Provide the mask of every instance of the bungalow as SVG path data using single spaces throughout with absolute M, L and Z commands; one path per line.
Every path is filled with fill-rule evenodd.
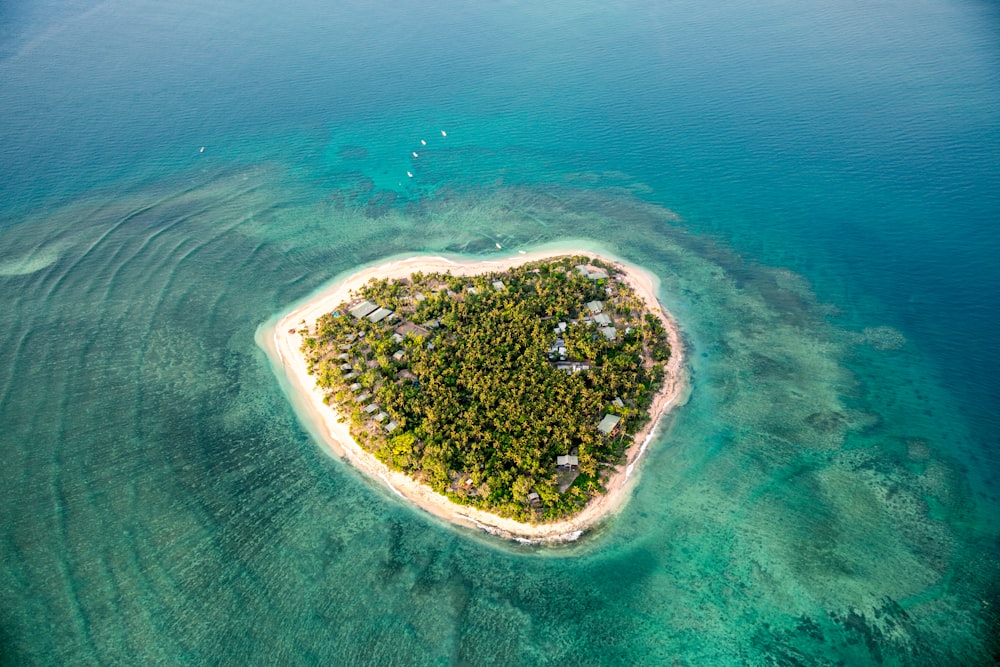
M 598 425 L 598 430 L 605 435 L 615 435 L 619 428 L 621 423 L 621 417 L 613 414 L 606 414 L 601 420 Z
M 372 415 L 380 411 L 380 405 L 373 403 L 368 405 L 363 409 L 366 414 Z
M 340 366 L 341 370 L 345 372 L 349 372 L 353 370 L 353 366 L 349 363 L 345 363 Z
M 384 412 L 379 412 L 374 418 L 376 421 L 380 423 L 384 421 L 388 418 L 388 414 Z
M 392 356 L 393 359 L 398 362 L 402 360 L 405 356 L 405 351 L 403 350 L 397 350 Z
M 502 281 L 498 280 L 497 281 L 493 281 L 492 284 L 493 288 L 497 291 L 503 291 L 506 289 L 505 285 Z
M 371 398 L 370 394 L 364 392 L 353 399 L 354 402 L 360 404 L 365 402 Z
M 356 319 L 362 319 L 378 309 L 378 305 L 366 299 L 361 301 L 349 310 L 350 314 Z
M 398 427 L 398 423 L 394 421 L 391 421 L 383 427 L 387 433 L 392 433 Z
M 536 492 L 532 491 L 527 495 L 527 499 L 528 503 L 534 506 L 540 502 L 540 495 Z
M 612 325 L 613 321 L 609 315 L 605 313 L 600 313 L 595 315 L 594 314 L 593 321 L 599 325 L 607 327 Z
M 603 309 L 603 305 L 601 301 L 595 300 L 585 304 L 587 309 L 589 309 L 593 314 L 601 313 Z
M 566 468 L 576 468 L 579 464 L 578 460 L 578 456 L 574 455 L 564 455 L 562 456 L 557 456 L 557 467 Z
M 362 385 L 360 383 L 354 382 L 356 383 L 351 384 L 349 388 L 349 390 L 353 393 L 358 391 L 362 389 Z
M 617 332 L 615 326 L 604 326 L 599 328 L 599 332 L 603 335 L 610 341 L 613 341 L 617 339 Z

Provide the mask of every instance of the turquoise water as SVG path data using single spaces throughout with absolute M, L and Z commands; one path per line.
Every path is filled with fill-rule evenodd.
M 1000 217 L 1000 17 L 991 3 L 945 0 L 916 3 L 596 3 L 298 3 L 80 2 L 0 6 L 0 552 L 0 664 L 989 664 L 997 659 L 998 376 Z M 578 241 L 640 265 L 659 276 L 661 301 L 683 322 L 694 391 L 649 452 L 633 497 L 621 513 L 569 548 L 537 550 L 454 529 L 412 509 L 326 453 L 296 417 L 254 336 L 260 326 L 337 275 L 388 256 L 424 251 L 483 258 Z

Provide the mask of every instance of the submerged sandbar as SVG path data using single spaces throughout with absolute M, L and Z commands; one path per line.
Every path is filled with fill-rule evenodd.
M 286 377 L 295 401 L 313 424 L 327 446 L 370 476 L 384 482 L 397 493 L 435 515 L 465 526 L 475 527 L 503 537 L 542 541 L 573 540 L 590 526 L 619 508 L 626 497 L 627 482 L 659 421 L 680 399 L 686 386 L 683 370 L 683 348 L 676 323 L 656 299 L 654 277 L 641 269 L 586 251 L 568 249 L 524 254 L 506 259 L 481 261 L 457 261 L 435 256 L 415 256 L 367 268 L 338 282 L 285 315 L 274 325 L 273 336 L 265 336 L 265 344 L 273 343 L 277 363 Z M 468 277 L 507 271 L 531 262 L 569 257 L 609 267 L 616 279 L 642 301 L 644 311 L 653 315 L 661 325 L 671 354 L 663 367 L 663 381 L 648 407 L 649 420 L 625 441 L 624 453 L 616 466 L 602 466 L 601 481 L 604 492 L 590 498 L 584 507 L 566 519 L 540 521 L 538 512 L 529 516 L 530 521 L 520 521 L 454 501 L 402 472 L 392 469 L 360 445 L 351 434 L 347 404 L 340 411 L 326 403 L 331 400 L 330 390 L 319 387 L 313 374 L 316 360 L 303 352 L 303 343 L 316 329 L 318 321 L 338 309 L 344 317 L 353 318 L 343 306 L 362 304 L 361 289 L 373 279 L 392 281 L 407 278 L 414 274 L 446 273 L 455 277 Z M 384 429 L 388 423 L 380 410 L 381 421 L 371 423 Z M 373 302 L 366 302 L 354 315 L 358 314 Z M 378 318 L 378 312 L 361 314 Z M 593 276 L 601 277 L 598 265 Z M 470 481 L 459 472 L 461 480 Z

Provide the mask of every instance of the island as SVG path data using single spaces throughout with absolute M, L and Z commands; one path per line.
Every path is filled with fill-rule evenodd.
M 659 421 L 684 394 L 683 351 L 677 326 L 655 297 L 654 277 L 637 268 L 585 251 L 556 251 L 481 262 L 457 262 L 438 257 L 411 257 L 361 271 L 285 315 L 274 327 L 273 350 L 294 395 L 331 449 L 399 494 L 438 516 L 504 537 L 534 541 L 569 541 L 621 505 L 627 484 Z

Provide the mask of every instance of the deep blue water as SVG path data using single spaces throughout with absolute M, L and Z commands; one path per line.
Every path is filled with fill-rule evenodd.
M 0 592 L 0 662 L 14 664 L 157 662 L 685 664 L 984 663 L 996 657 L 1000 370 L 995 342 L 1000 338 L 1000 11 L 994 3 L 951 0 L 858 3 L 770 2 L 382 3 L 89 2 L 0 4 L 0 447 L 4 455 Z M 636 496 L 620 517 L 567 553 L 522 552 L 441 526 L 406 508 L 323 454 L 297 422 L 252 335 L 257 326 L 339 273 L 392 254 L 423 251 L 489 255 L 498 238 L 509 251 L 580 238 L 658 273 L 664 302 L 681 316 L 691 348 L 694 392 L 653 455 Z

